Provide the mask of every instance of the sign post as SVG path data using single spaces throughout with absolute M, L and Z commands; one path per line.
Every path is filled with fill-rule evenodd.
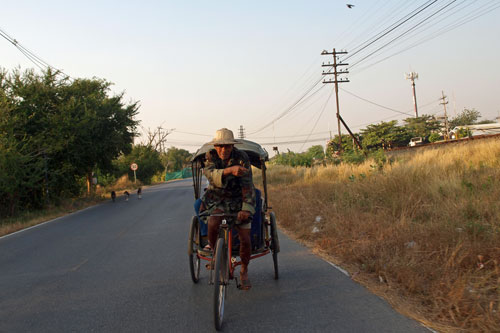
M 136 170 L 138 169 L 138 165 L 136 163 L 132 163 L 130 166 L 131 170 L 135 171 L 134 172 L 134 183 L 136 183 Z

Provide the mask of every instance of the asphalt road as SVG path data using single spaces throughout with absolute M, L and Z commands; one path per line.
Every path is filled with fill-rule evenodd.
M 214 331 L 212 312 L 212 287 L 208 285 L 208 272 L 202 268 L 200 283 L 194 285 L 190 278 L 187 253 L 187 237 L 192 214 L 193 194 L 191 181 L 184 180 L 144 189 L 142 201 L 133 194 L 127 202 L 120 196 L 115 204 L 110 201 L 24 231 L 0 238 L 0 332 L 179 332 Z M 394 311 L 385 301 L 372 294 L 323 260 L 313 255 L 304 247 L 280 234 L 280 280 L 274 280 L 272 259 L 270 255 L 251 261 L 250 276 L 254 287 L 249 291 L 238 291 L 233 283 L 228 292 L 223 330 L 229 332 L 428 332 L 426 328 Z

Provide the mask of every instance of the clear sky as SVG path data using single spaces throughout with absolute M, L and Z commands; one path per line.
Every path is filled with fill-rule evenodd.
M 333 85 L 317 84 L 310 92 L 319 91 L 264 129 L 298 100 L 321 78 L 322 62 L 332 61 L 332 57 L 320 56 L 321 50 L 346 49 L 350 58 L 341 60 L 349 64 L 348 82 L 340 85 L 340 113 L 353 131 L 358 131 L 367 124 L 409 117 L 413 112 L 411 84 L 403 75 L 413 70 L 419 74 L 416 85 L 419 114 L 443 114 L 439 99 L 442 90 L 449 98 L 448 109 L 451 117 L 465 108 L 475 108 L 488 120 L 500 114 L 500 45 L 497 35 L 500 31 L 500 2 L 496 0 L 425 0 L 273 1 L 199 1 L 31 1 L 17 0 L 2 3 L 0 28 L 46 62 L 73 77 L 99 77 L 114 83 L 114 92 L 126 91 L 126 100 L 140 101 L 139 119 L 143 128 L 152 130 L 161 125 L 165 129 L 176 129 L 168 138 L 167 144 L 194 151 L 198 145 L 211 139 L 216 129 L 226 127 L 237 133 L 239 126 L 243 125 L 248 138 L 264 144 L 269 152 L 274 141 L 281 151 L 299 151 L 326 141 L 303 142 L 307 139 L 323 139 L 337 132 Z M 0 38 L 0 65 L 6 69 L 36 67 L 6 39 Z M 418 8 L 425 5 L 429 7 L 379 40 L 356 53 L 369 40 Z M 383 106 L 371 104 L 353 95 Z M 346 3 L 355 4 L 349 9 Z

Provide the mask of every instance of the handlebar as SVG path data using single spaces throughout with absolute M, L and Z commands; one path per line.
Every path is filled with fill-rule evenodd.
M 235 218 L 239 215 L 238 214 L 222 213 L 213 213 L 211 214 L 207 211 L 209 210 L 202 211 L 204 212 L 199 213 L 199 217 L 207 217 L 209 216 L 218 217 Z

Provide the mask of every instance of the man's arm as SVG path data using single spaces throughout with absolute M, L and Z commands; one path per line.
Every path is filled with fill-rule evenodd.
M 210 183 L 212 185 L 216 187 L 223 188 L 224 186 L 222 179 L 223 174 L 225 169 L 218 169 L 216 166 L 217 154 L 215 150 L 211 150 L 206 153 L 206 158 L 204 170 L 204 174 Z
M 250 212 L 251 215 L 255 214 L 255 203 L 256 205 L 255 191 L 252 176 L 251 165 L 248 158 L 247 158 L 244 164 L 244 168 L 248 170 L 241 178 L 242 190 L 242 199 L 243 201 L 241 210 Z
M 248 173 L 248 169 L 239 165 L 237 165 L 222 169 L 223 168 L 217 168 L 216 164 L 217 158 L 217 154 L 214 149 L 206 153 L 206 160 L 204 170 L 205 175 L 209 181 L 213 186 L 221 188 L 225 187 L 223 180 L 223 176 L 233 175 L 236 177 L 241 177 Z

